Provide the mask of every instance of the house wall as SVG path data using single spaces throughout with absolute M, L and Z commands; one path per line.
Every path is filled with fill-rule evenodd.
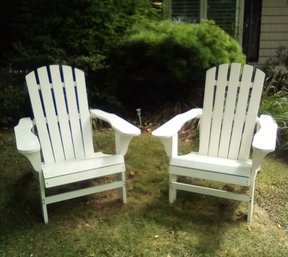
M 288 0 L 263 0 L 262 3 L 261 34 L 260 32 L 259 60 L 258 63 L 263 63 L 271 56 L 276 56 L 276 49 L 280 46 L 284 46 L 288 47 Z

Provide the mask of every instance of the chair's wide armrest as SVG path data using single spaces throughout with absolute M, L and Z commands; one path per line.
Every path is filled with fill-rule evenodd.
M 202 109 L 200 108 L 195 108 L 184 113 L 180 114 L 177 115 L 152 132 L 152 136 L 160 137 L 164 138 L 171 137 L 177 133 L 178 133 L 185 123 L 196 118 L 200 117 L 202 113 Z
M 18 151 L 25 155 L 26 154 L 34 153 L 35 152 L 40 151 L 40 144 L 38 139 L 32 131 L 33 125 L 33 121 L 29 118 L 21 118 L 17 126 L 14 127 L 15 136 L 16 140 L 16 144 Z
M 277 135 L 277 129 L 278 127 L 276 122 L 271 116 L 267 115 L 261 115 L 258 121 L 260 128 L 255 135 L 252 144 L 253 149 L 255 150 L 259 150 L 263 151 L 267 153 L 271 152 L 275 150 Z
M 27 158 L 30 162 L 35 170 L 39 172 L 41 171 L 41 158 L 40 149 L 41 149 L 39 141 L 37 137 L 32 131 L 33 125 L 33 121 L 29 118 L 21 118 L 17 126 L 14 127 L 15 136 L 16 140 L 16 144 L 17 150 Z
M 98 109 L 91 109 L 90 111 L 92 118 L 97 118 L 105 121 L 109 123 L 112 127 L 114 129 L 118 132 L 122 133 L 123 134 L 134 136 L 140 135 L 141 132 L 140 129 L 123 119 L 118 116 L 114 114 L 109 113 Z

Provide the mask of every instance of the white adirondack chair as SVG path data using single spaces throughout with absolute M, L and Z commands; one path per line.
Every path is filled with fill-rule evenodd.
M 117 116 L 97 109 L 89 110 L 88 106 L 84 71 L 67 66 L 52 65 L 48 67 L 42 67 L 29 73 L 26 77 L 26 81 L 34 115 L 34 122 L 29 118 L 21 118 L 15 129 L 16 142 L 18 151 L 28 158 L 34 169 L 39 175 L 41 198 L 44 222 L 48 223 L 47 205 L 53 203 L 82 196 L 113 189 L 118 189 L 123 202 L 126 203 L 125 172 L 124 156 L 127 151 L 128 145 L 132 137 L 140 134 L 140 130 L 131 124 Z M 99 152 L 94 152 L 91 122 L 91 118 L 101 119 L 109 123 L 115 131 L 116 151 L 115 155 L 110 155 Z M 47 189 L 81 181 L 107 176 L 115 173 L 118 180 L 105 184 L 91 186 L 59 194 L 47 195 Z
M 277 129 L 277 124 L 270 116 L 266 115 L 257 116 L 265 74 L 249 65 L 234 64 L 225 64 L 209 69 L 206 74 L 206 79 L 203 109 L 197 108 L 176 116 L 166 123 L 151 133 L 161 140 L 170 159 L 169 176 L 169 202 L 173 203 L 176 199 L 176 190 L 181 190 L 241 201 L 248 203 L 248 214 L 247 219 L 249 223 L 252 219 L 255 184 L 255 179 L 260 166 L 260 162 L 264 156 L 275 149 Z M 200 126 L 199 151 L 178 156 L 178 133 L 185 123 L 199 117 Z M 219 190 L 210 186 L 201 186 L 186 182 L 179 182 L 178 177 L 187 177 L 215 181 L 247 187 L 246 193 L 240 193 L 230 192 L 224 189 Z M 251 145 L 253 149 L 252 158 L 250 160 Z

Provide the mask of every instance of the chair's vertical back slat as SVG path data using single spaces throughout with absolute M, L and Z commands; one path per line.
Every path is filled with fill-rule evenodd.
M 42 101 L 41 101 L 39 85 L 38 85 L 35 72 L 34 71 L 26 75 L 26 82 L 32 107 L 35 121 L 40 142 L 42 150 L 42 154 L 45 162 L 48 163 L 54 162 L 54 156 L 50 139 L 49 131 L 47 125 L 46 120 L 45 113 L 43 109 Z
M 244 65 L 241 81 L 239 88 L 238 98 L 235 115 L 234 122 L 229 151 L 228 158 L 233 159 L 238 159 L 239 155 L 240 146 L 243 134 L 242 135 L 245 123 L 246 116 L 247 106 L 249 99 L 249 95 L 251 86 L 251 82 L 253 71 L 253 67 L 249 65 Z
M 238 159 L 243 160 L 247 159 L 249 156 L 250 149 L 255 127 L 257 116 L 258 111 L 260 103 L 262 93 L 265 77 L 265 73 L 258 69 L 256 69 L 255 72 L 254 80 L 252 84 L 252 90 L 248 107 L 246 120 L 242 138 L 243 139 L 241 143 L 239 155 Z
M 94 151 L 93 145 L 92 132 L 90 114 L 88 106 L 87 90 L 86 89 L 85 77 L 84 72 L 78 69 L 75 69 L 76 90 L 77 90 L 78 101 L 80 116 L 81 126 L 82 130 L 84 147 L 85 155 L 89 155 L 93 153 Z
M 225 64 L 219 65 L 218 69 L 214 67 L 208 70 L 206 74 L 205 94 L 204 99 L 200 130 L 200 140 L 199 153 L 204 155 L 215 156 L 223 158 L 248 160 L 257 117 L 265 75 L 262 71 L 256 69 L 254 74 L 254 66 L 232 63 L 231 65 Z
M 214 104 L 212 115 L 212 124 L 210 134 L 210 139 L 208 155 L 211 156 L 217 156 L 219 148 L 220 136 L 222 128 L 223 114 L 225 102 L 226 93 L 227 79 L 228 68 L 229 68 L 228 64 L 223 64 L 218 67 L 218 71 L 215 88 L 217 89 L 214 94 L 215 94 Z
M 237 92 L 239 85 L 240 81 L 241 64 L 237 63 L 232 63 L 230 69 L 230 74 L 228 79 L 227 88 L 227 94 L 224 113 L 223 120 L 222 128 L 221 132 L 218 156 L 223 158 L 227 158 L 228 156 L 231 137 L 231 133 L 232 131 L 236 105 L 237 97 Z
M 60 133 L 61 133 L 62 140 L 64 153 L 67 160 L 75 158 L 74 149 L 73 145 L 71 132 L 69 122 L 65 97 L 63 89 L 63 82 L 61 78 L 61 74 L 60 67 L 59 65 L 52 65 L 51 64 L 50 69 L 52 84 L 54 92 L 55 103 L 58 115 Z
M 42 67 L 37 70 L 39 79 L 40 89 L 42 94 L 42 98 L 43 104 L 45 110 L 47 122 L 51 143 L 53 149 L 54 157 L 55 161 L 60 161 L 65 159 L 64 153 L 63 150 L 61 137 L 58 125 L 58 120 L 53 97 L 52 86 L 49 80 L 49 76 L 46 67 Z
M 205 155 L 207 155 L 209 150 L 210 134 L 213 109 L 214 92 L 216 80 L 215 82 L 216 71 L 216 67 L 213 67 L 206 72 L 205 89 L 205 95 L 203 105 L 203 110 L 204 110 L 201 118 L 200 127 L 200 138 L 199 153 Z
M 71 129 L 71 132 L 76 158 L 81 158 L 85 156 L 82 136 L 82 132 L 81 130 L 79 113 L 77 103 L 77 98 L 75 88 L 75 82 L 73 78 L 72 68 L 68 66 L 62 66 L 64 82 L 64 86 L 66 95 L 67 106 L 68 110 Z

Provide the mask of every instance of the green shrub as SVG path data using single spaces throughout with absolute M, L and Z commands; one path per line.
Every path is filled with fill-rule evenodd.
M 288 150 L 288 49 L 284 47 L 279 47 L 276 52 L 276 56 L 269 59 L 267 61 L 262 68 L 267 75 L 266 82 L 264 88 L 264 92 L 262 98 L 262 102 L 260 110 L 261 113 L 267 113 L 273 116 L 277 123 L 279 127 L 279 137 L 278 143 L 277 154 L 283 156 L 287 156 Z
M 114 81 L 110 80 L 109 64 L 107 60 L 111 47 L 115 45 L 130 26 L 137 20 L 143 16 L 157 18 L 159 13 L 152 8 L 150 0 L 122 0 L 112 1 L 108 0 L 94 1 L 84 0 L 79 1 L 61 0 L 28 0 L 21 1 L 12 0 L 0 7 L 2 26 L 7 28 L 1 32 L 0 59 L 0 68 L 3 70 L 0 75 L 1 102 L 0 107 L 1 115 L 0 126 L 13 126 L 20 115 L 26 113 L 30 105 L 24 84 L 26 73 L 41 66 L 59 63 L 73 65 L 85 71 L 91 106 L 98 107 L 121 109 L 121 105 L 114 95 Z
M 286 91 L 280 91 L 268 96 L 264 96 L 261 106 L 260 111 L 262 113 L 270 114 L 274 118 L 277 123 L 279 127 L 278 140 L 276 152 L 279 155 L 283 156 L 287 156 L 288 150 L 288 92 Z
M 206 70 L 211 67 L 218 64 L 230 62 L 245 62 L 245 58 L 238 43 L 220 28 L 210 21 L 206 21 L 199 24 L 191 24 L 182 22 L 162 21 L 148 21 L 144 22 L 142 21 L 135 24 L 115 49 L 112 68 L 115 78 L 120 84 L 120 99 L 124 102 L 126 106 L 134 108 L 141 107 L 148 111 L 156 110 L 167 103 L 183 107 L 187 101 L 192 100 L 193 104 L 198 105 L 202 105 L 202 90 L 204 83 L 204 78 Z
M 30 112 L 29 104 L 28 93 L 24 84 L 24 74 L 20 73 L 12 73 L 5 70 L 0 70 L 0 111 L 1 115 L 0 124 L 0 128 L 5 128 L 3 127 L 9 128 L 16 125 L 21 117 L 27 116 Z
M 3 39 L 3 42 L 6 47 L 0 54 L 0 64 L 4 67 L 9 64 L 13 70 L 26 69 L 30 70 L 43 65 L 58 63 L 67 63 L 75 65 L 86 70 L 90 69 L 94 70 L 105 67 L 105 58 L 110 49 L 133 23 L 138 16 L 152 16 L 154 12 L 151 7 L 150 0 L 123 0 L 113 1 L 109 0 L 93 1 L 89 1 L 85 0 L 77 1 L 64 0 L 60 1 L 56 0 L 32 0 L 26 1 L 11 0 L 4 13 L 0 13 L 7 19 L 2 19 L 6 22 L 7 34 Z
M 264 63 L 263 69 L 267 76 L 267 79 L 265 87 L 266 87 L 268 91 L 267 90 L 268 95 L 269 95 L 282 90 L 288 90 L 288 49 L 285 47 L 279 47 L 276 51 L 276 56 L 274 57 L 269 58 L 265 64 Z

